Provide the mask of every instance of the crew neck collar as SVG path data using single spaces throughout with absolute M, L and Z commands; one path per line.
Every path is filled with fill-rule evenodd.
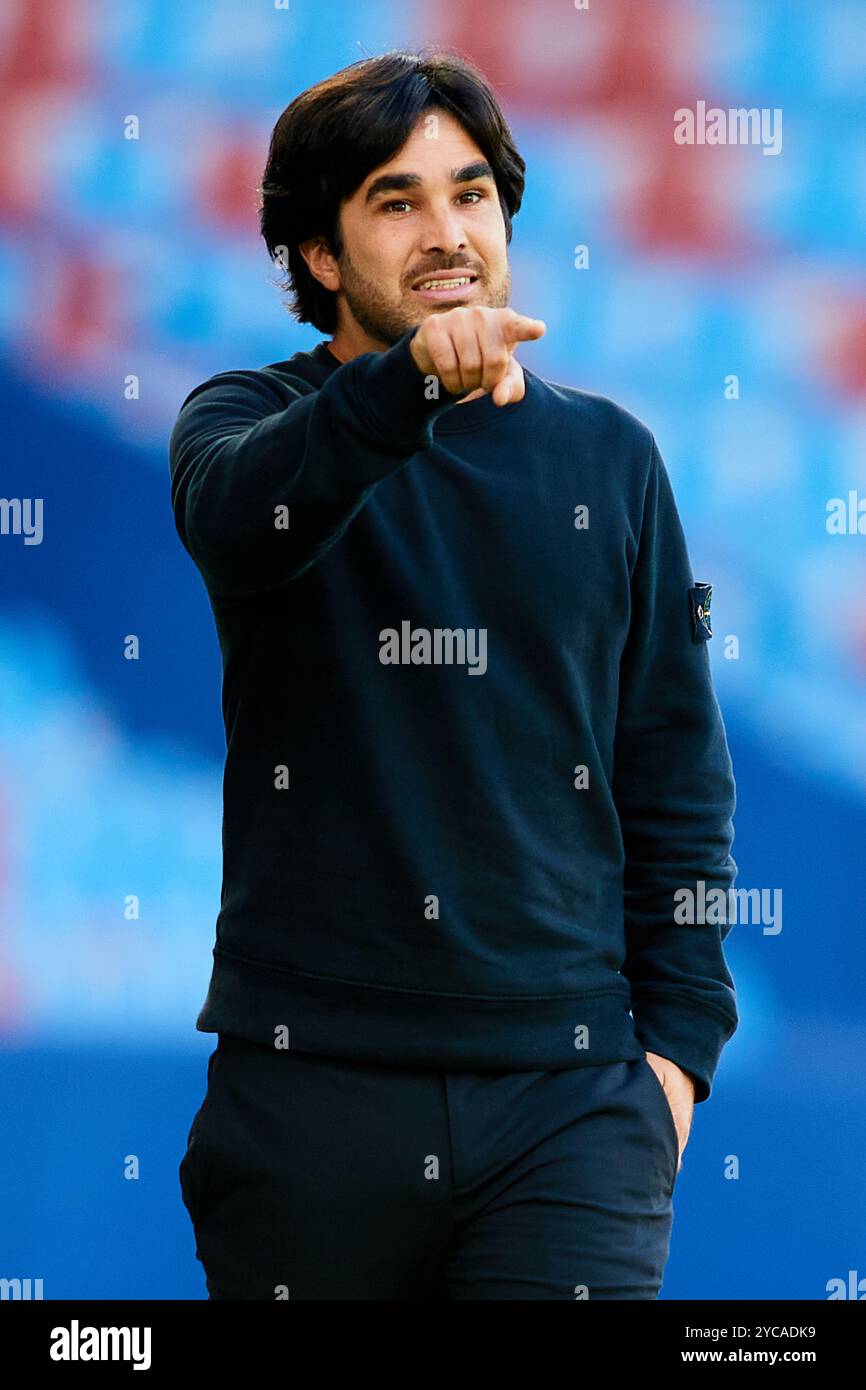
M 498 407 L 488 393 L 473 400 L 461 403 L 457 401 L 433 421 L 433 435 L 465 433 L 486 427 L 507 416 L 511 417 L 526 404 L 526 394 L 521 401 Z M 310 354 L 327 376 L 342 364 L 325 341 L 321 340 Z M 524 367 L 527 395 L 530 389 L 531 373 Z

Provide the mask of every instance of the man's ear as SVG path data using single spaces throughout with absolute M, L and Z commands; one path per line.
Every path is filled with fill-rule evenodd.
M 337 263 L 326 238 L 319 236 L 302 241 L 298 246 L 310 272 L 327 290 L 336 291 L 341 288 L 341 279 Z

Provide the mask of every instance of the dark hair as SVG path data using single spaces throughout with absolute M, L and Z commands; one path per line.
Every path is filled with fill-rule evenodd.
M 495 96 L 482 73 L 464 57 L 438 49 L 415 52 L 397 51 L 356 62 L 301 93 L 282 113 L 273 130 L 261 187 L 260 229 L 270 255 L 288 273 L 283 287 L 290 293 L 289 311 L 301 322 L 309 322 L 325 334 L 337 331 L 336 296 L 311 274 L 297 246 L 308 238 L 323 236 L 336 257 L 343 251 L 339 225 L 340 204 L 357 190 L 372 170 L 391 159 L 406 141 L 422 113 L 432 107 L 443 109 L 460 123 L 492 166 L 509 243 L 512 218 L 520 208 L 524 187 L 525 162 L 517 151 Z

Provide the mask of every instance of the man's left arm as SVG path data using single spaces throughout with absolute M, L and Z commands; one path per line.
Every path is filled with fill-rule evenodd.
M 636 1033 L 670 1098 L 684 1147 L 693 1103 L 707 1100 L 722 1049 L 739 1024 L 734 988 L 721 945 L 730 930 L 726 905 L 738 869 L 731 855 L 736 786 L 722 717 L 712 682 L 707 645 L 710 623 L 699 607 L 703 592 L 695 586 L 683 530 L 665 465 L 653 438 L 639 545 L 632 577 L 632 608 L 629 632 L 621 660 L 613 787 L 625 847 L 624 908 L 626 955 L 621 970 L 630 981 Z M 680 890 L 686 889 L 699 906 L 714 889 L 724 890 L 720 922 L 686 924 Z

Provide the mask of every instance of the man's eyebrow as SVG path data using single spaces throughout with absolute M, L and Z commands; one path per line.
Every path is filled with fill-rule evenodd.
M 420 185 L 423 181 L 418 173 L 395 173 L 380 176 L 372 182 L 365 196 L 365 203 L 369 203 L 376 197 L 384 192 L 401 191 Z M 451 179 L 455 184 L 473 181 L 488 177 L 495 181 L 494 170 L 488 162 L 480 160 L 459 168 L 451 170 Z

